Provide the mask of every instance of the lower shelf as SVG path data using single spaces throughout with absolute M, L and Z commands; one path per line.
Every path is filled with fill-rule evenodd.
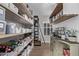
M 16 49 L 15 47 L 15 50 L 9 53 L 6 53 L 2 56 L 17 56 L 28 44 L 34 39 L 31 39 L 27 40 L 27 37 L 25 43 L 24 41 L 22 45 L 17 47 Z

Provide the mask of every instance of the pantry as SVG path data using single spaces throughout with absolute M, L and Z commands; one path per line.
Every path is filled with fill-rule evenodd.
M 0 3 L 0 56 L 79 56 L 79 3 Z

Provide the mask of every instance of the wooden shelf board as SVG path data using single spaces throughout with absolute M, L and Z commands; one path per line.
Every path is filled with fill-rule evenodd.
M 4 38 L 13 37 L 14 36 L 22 35 L 27 33 L 19 33 L 19 34 L 2 34 L 0 35 L 0 39 Z M 30 32 L 29 32 L 30 33 Z M 28 34 L 28 33 L 27 34 Z
M 51 19 L 54 15 L 55 17 L 57 13 L 58 14 L 63 8 L 63 3 L 58 3 L 56 7 L 52 13 L 50 17 Z
M 67 42 L 71 44 L 79 44 L 79 42 L 75 42 L 71 41 L 62 40 L 63 42 Z
M 14 3 L 14 4 L 19 10 L 22 14 L 27 14 L 28 17 L 32 18 L 32 16 L 29 10 L 28 10 L 26 5 L 28 4 L 25 3 Z
M 71 44 L 79 44 L 79 42 L 75 42 L 66 40 L 59 38 L 55 39 L 62 43 L 70 45 Z
M 34 25 L 32 24 L 25 20 L 27 19 L 24 18 L 20 15 L 16 13 L 8 7 L 4 6 L 5 5 L 0 4 L 0 6 L 4 7 L 6 10 L 6 19 L 10 20 L 11 21 L 17 22 L 27 26 L 29 23 L 29 27 L 30 26 Z
M 22 35 L 20 34 L 3 34 L 5 35 L 0 35 L 0 39 L 4 38 L 11 37 L 19 35 Z
M 56 24 L 62 22 L 71 18 L 76 16 L 78 15 L 73 15 L 75 14 L 71 15 L 65 15 L 61 16 L 52 23 Z

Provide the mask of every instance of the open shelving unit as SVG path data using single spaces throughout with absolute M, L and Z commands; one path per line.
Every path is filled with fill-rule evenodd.
M 27 21 L 26 20 L 25 18 L 18 14 L 14 12 L 12 11 L 14 10 L 12 10 L 8 7 L 2 4 L 0 4 L 0 6 L 4 7 L 6 9 L 6 13 L 5 18 L 9 20 L 10 21 L 16 22 L 24 25 L 27 27 L 33 26 L 32 25 L 34 24 L 32 24 Z M 27 25 L 28 25 L 29 26 L 27 26 Z
M 71 18 L 77 16 L 77 14 L 65 14 L 63 13 L 63 9 L 64 7 L 63 7 L 63 3 L 58 3 L 56 6 L 53 12 L 51 13 L 50 18 L 52 20 L 54 21 L 51 23 L 57 24 L 59 23 L 65 21 Z M 58 15 L 62 11 L 62 15 Z M 55 17 L 57 17 L 56 19 Z M 55 19 L 53 19 L 54 17 Z M 57 15 L 58 15 L 58 16 Z
M 25 43 L 24 41 L 22 45 L 17 47 L 16 49 L 15 47 L 15 50 L 9 53 L 7 53 L 3 56 L 17 56 L 28 44 L 34 39 L 27 40 L 27 37 Z
M 38 16 L 34 16 L 34 46 L 41 46 L 41 40 L 39 40 L 39 17 Z
M 18 56 L 19 53 L 20 55 L 20 53 L 23 49 L 29 45 L 29 43 L 32 43 L 33 44 L 32 40 L 33 42 L 33 38 L 30 38 L 30 35 L 32 37 L 31 33 L 32 35 L 32 31 L 29 31 L 26 29 L 27 31 L 24 33 L 25 32 L 21 33 L 7 34 L 0 34 L 0 43 L 3 42 L 7 42 L 11 40 L 16 40 L 17 41 L 21 40 L 23 41 L 22 43 L 21 45 L 16 47 L 17 48 L 13 49 L 15 50 L 8 53 L 4 52 L 6 53 L 0 53 L 0 55 L 5 56 Z M 4 8 L 5 10 L 5 20 L 6 22 L 9 21 L 16 24 L 17 22 L 18 25 L 22 25 L 23 27 L 21 28 L 26 28 L 31 29 L 33 28 L 31 28 L 33 24 L 28 21 L 22 16 L 20 14 L 16 13 L 11 9 L 3 4 L 0 4 L 0 6 Z M 21 12 L 26 13 L 29 18 L 32 18 L 32 16 L 30 12 L 25 5 L 27 4 L 19 3 L 13 3 L 20 11 L 21 9 Z M 30 39 L 27 39 L 28 36 Z M 30 51 L 33 49 L 29 49 Z M 26 41 L 24 41 L 22 40 L 25 40 Z M 19 7 L 20 8 L 18 8 L 18 7 Z M 21 31 L 22 31 L 22 30 L 21 29 Z M 32 47 L 32 46 L 31 45 L 31 47 Z M 26 53 L 27 53 L 27 52 L 26 51 Z M 29 53 L 30 53 L 30 52 L 29 51 Z
M 79 42 L 77 42 L 75 39 L 78 39 L 76 38 L 74 39 L 74 41 L 73 41 L 73 37 L 71 37 L 72 39 L 67 38 L 68 40 L 65 40 L 65 38 L 64 39 L 61 38 L 59 36 L 61 36 L 57 34 L 58 36 L 56 37 L 53 36 L 51 37 L 51 49 L 52 49 L 52 55 L 54 55 L 54 56 L 65 56 L 64 53 L 64 51 L 67 52 L 67 50 L 70 50 L 68 51 L 70 55 L 69 56 L 79 56 Z M 74 3 L 72 7 L 72 4 L 69 4 L 67 5 L 67 4 L 64 3 L 58 3 L 55 5 L 56 7 L 54 8 L 54 11 L 51 13 L 50 17 L 49 17 L 53 24 L 53 25 L 56 25 L 67 20 L 69 20 L 70 18 L 76 17 L 78 15 L 75 9 L 74 9 L 75 6 L 79 6 L 74 4 Z M 76 8 L 78 10 L 77 7 Z M 68 10 L 67 8 L 69 8 Z M 71 10 L 73 11 L 71 12 Z M 65 50 L 65 49 L 67 49 Z M 69 6 L 68 5 L 69 5 Z M 74 7 L 73 6 L 74 6 Z M 73 9 L 73 10 L 72 9 Z M 70 40 L 70 41 L 69 40 Z M 67 55 L 66 56 L 67 56 Z

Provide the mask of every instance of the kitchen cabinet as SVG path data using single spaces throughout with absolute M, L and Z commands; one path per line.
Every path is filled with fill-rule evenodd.
M 54 56 L 64 56 L 64 51 L 63 53 L 64 48 L 70 49 L 69 50 L 69 56 L 79 56 L 79 50 L 78 46 L 79 48 L 79 43 L 77 42 L 66 41 L 60 38 L 54 37 L 52 35 L 52 41 L 51 39 L 52 46 L 51 44 L 52 54 Z M 68 56 L 67 54 L 66 56 Z

